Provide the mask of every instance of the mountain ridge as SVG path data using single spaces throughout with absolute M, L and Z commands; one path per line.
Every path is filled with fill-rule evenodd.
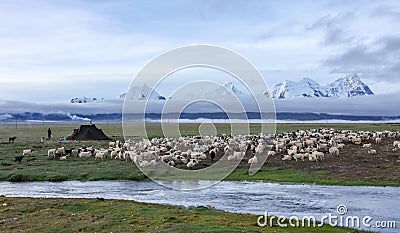
M 333 98 L 350 97 L 368 95 L 374 95 L 371 89 L 364 83 L 360 79 L 359 75 L 355 74 L 351 74 L 341 78 L 340 78 L 332 82 L 325 86 L 320 85 L 319 83 L 312 79 L 308 78 L 304 78 L 297 82 L 288 80 L 285 80 L 274 85 L 271 92 L 266 91 L 263 95 L 269 96 L 275 99 L 288 99 L 300 97 L 335 97 Z

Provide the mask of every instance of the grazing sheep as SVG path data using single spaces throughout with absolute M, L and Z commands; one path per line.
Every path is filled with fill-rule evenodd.
M 309 155 L 309 161 L 323 161 L 324 159 L 324 153 L 322 152 L 315 151 Z
M 369 144 L 363 144 L 363 146 L 361 147 L 366 148 L 371 148 L 371 143 L 367 143 Z
M 171 161 L 168 162 L 168 165 L 172 167 L 176 166 L 175 165 L 175 162 L 171 160 Z
M 314 145 L 314 141 L 309 139 L 306 139 L 305 142 L 306 145 L 309 146 L 313 146 Z
M 253 157 L 248 160 L 248 164 L 258 163 L 258 160 L 256 156 Z
M 354 137 L 353 142 L 355 145 L 360 145 L 362 142 L 361 138 L 355 138 Z
M 72 148 L 70 149 L 66 149 L 65 151 L 65 155 L 69 155 L 72 156 L 72 151 L 76 148 Z
M 14 135 L 13 137 L 9 137 L 9 143 L 14 142 L 16 138 Z
M 267 156 L 275 156 L 276 154 L 276 152 L 274 151 L 268 151 Z
M 81 151 L 79 154 L 79 158 L 82 158 L 80 159 L 85 158 L 90 158 L 92 154 L 92 152 L 90 151 Z
M 244 156 L 245 152 L 238 152 L 234 151 L 233 154 L 233 155 L 228 156 L 228 160 L 233 160 L 237 161 L 242 159 Z
M 103 161 L 106 156 L 106 151 L 100 151 L 96 152 L 95 156 L 95 160 L 100 159 Z
M 368 152 L 368 154 L 375 155 L 377 154 L 377 151 L 374 149 L 369 149 Z
M 22 155 L 25 156 L 31 156 L 32 154 L 32 149 L 26 149 L 25 151 L 24 149 Z
M 291 156 L 292 155 L 296 154 L 296 151 L 294 150 L 289 149 L 288 151 L 287 149 L 287 154 Z
M 21 163 L 23 158 L 24 158 L 24 155 L 17 155 L 19 156 L 15 156 L 15 162 L 17 162 Z
M 57 156 L 64 156 L 65 154 L 65 148 L 63 147 L 59 147 L 61 148 L 57 148 L 55 154 Z
M 71 156 L 73 156 L 77 157 L 80 151 L 80 149 L 73 149 L 71 152 Z
M 329 150 L 329 154 L 338 156 L 339 154 L 339 149 L 336 147 L 331 147 Z
M 185 165 L 189 168 L 192 168 L 198 165 L 198 161 L 196 159 L 192 159 Z
M 324 153 L 322 152 L 314 151 L 316 152 L 312 152 L 316 154 L 317 161 L 321 161 L 321 163 L 324 159 Z
M 209 151 L 209 152 L 211 160 L 212 161 L 213 161 L 217 154 L 218 150 L 218 148 L 215 148 Z
M 297 154 L 292 155 L 293 159 L 296 161 L 298 161 L 300 159 L 304 161 L 304 157 L 303 154 L 299 153 Z
M 48 152 L 48 159 L 50 159 L 54 158 L 56 153 L 56 149 L 49 149 Z
M 139 161 L 139 166 L 141 167 L 145 167 L 150 166 L 150 163 L 148 161 L 144 160 L 143 161 Z
M 112 152 L 111 150 L 110 157 L 111 159 L 115 158 L 116 159 L 118 155 L 118 153 L 121 151 L 119 150 L 113 150 Z

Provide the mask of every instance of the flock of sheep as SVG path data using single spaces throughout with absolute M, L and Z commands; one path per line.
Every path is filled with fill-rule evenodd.
M 394 140 L 393 145 L 393 151 L 400 149 L 400 132 L 386 131 L 379 132 L 324 129 L 315 129 L 311 130 L 299 130 L 294 132 L 271 135 L 247 135 L 229 136 L 225 135 L 215 136 L 190 136 L 175 138 L 154 138 L 150 140 L 146 139 L 135 142 L 128 139 L 126 142 L 116 141 L 109 142 L 108 148 L 83 147 L 79 148 L 65 149 L 64 147 L 49 149 L 47 155 L 49 159 L 67 160 L 68 157 L 91 158 L 102 160 L 109 159 L 129 160 L 141 167 L 154 166 L 163 161 L 172 167 L 180 164 L 189 168 L 193 168 L 200 164 L 202 160 L 210 159 L 212 161 L 219 156 L 226 155 L 227 160 L 238 161 L 245 159 L 249 164 L 254 163 L 258 163 L 263 156 L 280 156 L 283 161 L 291 160 L 300 161 L 311 161 L 322 162 L 325 156 L 339 156 L 343 148 L 350 143 L 358 145 L 362 148 L 366 148 L 365 152 L 373 155 L 378 153 L 373 147 L 377 144 L 383 143 L 383 140 L 390 138 Z M 32 150 L 28 149 L 23 151 L 22 157 L 32 155 Z

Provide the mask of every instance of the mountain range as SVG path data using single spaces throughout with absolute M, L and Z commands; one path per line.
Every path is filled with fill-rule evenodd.
M 285 80 L 274 85 L 270 93 L 267 90 L 263 95 L 269 96 L 275 99 L 288 99 L 302 97 L 352 97 L 357 96 L 372 95 L 374 94 L 368 86 L 361 81 L 360 77 L 356 74 L 352 74 L 345 77 L 337 79 L 337 80 L 325 86 L 321 85 L 312 79 L 308 78 L 305 78 L 297 82 L 293 81 Z
M 271 89 L 271 91 L 266 90 L 263 94 L 274 99 L 290 99 L 307 97 L 310 98 L 329 97 L 336 98 L 344 98 L 369 95 L 374 95 L 371 89 L 364 83 L 360 79 L 359 75 L 355 74 L 351 74 L 345 77 L 340 78 L 324 86 L 312 79 L 308 78 L 304 78 L 297 82 L 295 81 L 285 80 L 274 85 Z M 214 90 L 209 90 L 203 93 L 203 97 L 209 97 L 234 95 L 240 98 L 240 99 L 250 97 L 249 93 L 238 88 L 231 82 L 226 82 L 221 86 Z M 131 87 L 129 97 L 133 100 L 143 100 L 147 99 L 156 100 L 165 100 L 166 98 L 154 90 L 154 91 L 146 84 Z M 97 98 L 81 97 L 71 99 L 69 103 L 88 103 L 104 98 Z M 123 93 L 117 99 L 125 99 L 127 93 Z

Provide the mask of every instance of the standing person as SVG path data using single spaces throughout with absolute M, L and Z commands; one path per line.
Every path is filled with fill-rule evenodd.
M 50 128 L 48 128 L 48 139 L 51 139 L 52 137 L 52 132 Z

